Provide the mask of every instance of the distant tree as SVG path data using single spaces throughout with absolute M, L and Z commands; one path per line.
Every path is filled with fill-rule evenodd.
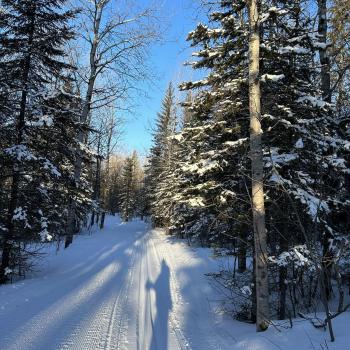
M 138 157 L 136 151 L 134 151 L 131 157 L 126 158 L 123 169 L 122 176 L 121 201 L 121 216 L 124 221 L 130 221 L 137 213 L 139 203 L 139 199 L 141 184 L 141 170 Z
M 169 184 L 165 179 L 167 170 L 169 172 L 173 162 L 173 151 L 174 143 L 172 139 L 176 129 L 176 118 L 175 107 L 174 88 L 170 82 L 164 98 L 162 102 L 162 107 L 160 112 L 158 113 L 155 130 L 153 135 L 154 139 L 153 145 L 150 151 L 149 160 L 146 173 L 148 188 L 148 192 L 152 218 L 154 225 L 167 227 L 169 224 L 169 205 L 159 200 L 160 198 L 164 199 L 166 198 L 159 193 L 164 192 L 171 193 L 167 187 Z

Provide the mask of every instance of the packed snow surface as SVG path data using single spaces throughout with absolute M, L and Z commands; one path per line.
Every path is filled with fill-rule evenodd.
M 327 333 L 312 327 L 307 320 L 295 320 L 293 329 L 288 329 L 288 321 L 263 333 L 255 333 L 255 326 L 235 321 L 221 312 L 220 301 L 223 297 L 204 274 L 218 271 L 223 261 L 213 257 L 209 249 L 188 247 L 185 242 L 168 237 L 160 230 L 150 230 L 147 224 L 140 221 L 121 223 L 117 217 L 108 217 L 105 229 L 78 237 L 71 247 L 56 254 L 54 249 L 48 249 L 48 256 L 42 260 L 40 272 L 21 282 L 0 287 L 0 350 L 27 350 L 78 349 L 83 350 L 110 349 L 163 350 L 183 349 L 204 350 L 234 349 L 255 350 L 349 349 L 350 336 L 348 331 L 349 313 L 345 313 L 335 320 L 334 327 L 337 339 L 335 343 L 331 344 Z

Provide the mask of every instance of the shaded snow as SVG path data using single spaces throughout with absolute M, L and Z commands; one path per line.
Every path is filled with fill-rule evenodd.
M 222 259 L 232 259 L 232 257 L 214 258 L 210 249 L 189 247 L 186 243 L 165 235 L 162 230 L 149 230 L 145 222 L 135 221 L 125 224 L 115 217 L 107 217 L 105 230 L 78 237 L 71 247 L 55 254 L 55 247 L 48 248 L 48 257 L 42 260 L 41 271 L 25 281 L 0 287 L 0 350 L 42 350 L 61 349 L 94 350 L 98 349 L 145 350 L 268 350 L 322 349 L 321 345 L 330 350 L 347 350 L 350 338 L 347 328 L 350 320 L 349 311 L 334 320 L 336 343 L 330 343 L 328 333 L 314 327 L 306 320 L 296 320 L 292 329 L 288 329 L 289 321 L 278 321 L 264 333 L 255 333 L 255 325 L 236 322 L 221 311 L 220 301 L 223 297 L 217 289 L 204 274 L 210 272 L 217 273 L 222 265 Z M 244 291 L 247 295 L 251 293 L 250 286 L 245 286 Z
M 263 75 L 262 75 L 260 80 L 264 82 L 269 81 L 269 80 L 272 81 L 276 82 L 285 78 L 285 75 L 284 74 L 276 75 L 269 74 L 265 74 Z

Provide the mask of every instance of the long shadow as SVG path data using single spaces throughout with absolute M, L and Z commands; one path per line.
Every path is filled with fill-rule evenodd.
M 1 339 L 0 346 L 0 350 L 8 347 L 3 348 L 3 340 L 7 344 L 12 341 L 17 329 L 26 327 L 29 329 L 36 321 L 36 317 L 40 318 L 40 315 L 46 315 L 49 309 L 54 309 L 59 317 L 51 322 L 44 324 L 45 332 L 49 335 L 56 333 L 56 341 L 59 342 L 67 336 L 63 325 L 67 323 L 77 324 L 87 316 L 94 314 L 93 310 L 97 311 L 105 298 L 107 294 L 115 293 L 116 280 L 123 280 L 127 275 L 127 269 L 121 269 L 116 273 L 91 295 L 88 292 L 83 302 L 79 303 L 73 305 L 73 309 L 64 309 L 65 300 L 68 301 L 81 291 L 84 290 L 91 280 L 113 263 L 123 264 L 128 258 L 125 248 L 129 247 L 135 239 L 142 237 L 142 234 L 138 234 L 135 238 L 131 237 L 121 243 L 115 245 L 115 249 L 105 246 L 100 252 L 100 258 L 96 257 L 94 263 L 90 262 L 82 273 L 77 272 L 68 278 L 65 279 L 63 284 L 59 281 L 51 281 L 53 285 L 45 285 L 43 288 L 43 294 L 39 300 L 35 299 L 38 302 L 25 304 L 26 312 L 20 316 L 20 322 L 14 317 L 5 325 L 0 325 L 0 338 L 6 334 L 6 339 Z M 45 343 L 48 337 L 37 338 L 33 333 L 32 340 L 33 344 L 41 343 Z M 84 308 L 78 313 L 77 308 Z M 83 307 L 90 304 L 89 308 Z M 16 340 L 21 343 L 21 338 Z M 62 307 L 59 306 L 61 302 Z M 113 256 L 111 257 L 111 251 Z
M 172 309 L 172 302 L 170 290 L 170 271 L 168 266 L 164 260 L 162 260 L 161 271 L 157 279 L 154 283 L 147 281 L 146 286 L 146 290 L 154 289 L 156 296 L 156 317 L 152 325 L 152 339 L 150 345 L 149 350 L 168 350 L 168 322 L 170 310 Z

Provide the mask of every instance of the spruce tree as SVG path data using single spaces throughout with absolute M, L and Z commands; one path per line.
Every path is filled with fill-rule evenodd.
M 140 167 L 138 157 L 136 151 L 134 151 L 131 157 L 126 158 L 123 169 L 122 176 L 122 181 L 121 204 L 121 216 L 124 221 L 129 221 L 137 214 L 138 210 L 140 189 L 141 184 L 140 171 Z
M 151 209 L 152 219 L 155 226 L 165 227 L 169 227 L 169 222 L 171 207 L 170 201 L 166 199 L 165 193 L 171 194 L 168 188 L 169 182 L 166 181 L 167 173 L 171 172 L 173 161 L 173 151 L 174 143 L 171 137 L 175 134 L 176 124 L 175 104 L 174 95 L 174 89 L 171 83 L 170 83 L 162 103 L 162 107 L 161 111 L 158 115 L 154 135 L 154 141 L 150 152 L 148 168 L 146 174 L 146 180 L 148 187 L 147 191 Z
M 323 99 L 321 90 L 318 85 L 320 71 L 314 67 L 315 55 L 320 44 L 319 37 L 312 32 L 312 22 L 302 2 L 296 1 L 264 1 L 259 8 L 261 27 L 260 75 L 262 107 L 261 116 L 264 159 L 264 180 L 267 192 L 265 198 L 268 250 L 272 260 L 294 256 L 294 248 L 315 266 L 333 266 L 325 262 L 338 252 L 336 247 L 347 235 L 348 190 L 344 186 L 348 180 L 348 144 L 341 132 L 331 104 Z M 185 102 L 190 105 L 191 119 L 174 139 L 178 141 L 175 158 L 177 162 L 172 183 L 175 203 L 171 220 L 174 232 L 186 237 L 200 239 L 203 244 L 219 245 L 231 248 L 239 258 L 240 271 L 244 271 L 246 255 L 252 253 L 252 231 L 250 196 L 251 189 L 250 162 L 247 144 L 249 132 L 248 73 L 248 23 L 247 2 L 220 1 L 210 16 L 209 26 L 200 23 L 189 35 L 192 45 L 200 49 L 193 54 L 198 60 L 188 63 L 195 69 L 205 68 L 206 76 L 197 81 L 181 84 L 182 89 L 197 90 L 191 102 Z M 278 280 L 278 285 L 270 284 L 269 288 L 279 292 L 278 307 L 274 310 L 280 318 L 285 318 L 288 306 L 286 282 L 302 277 L 307 284 L 306 267 L 295 269 L 292 260 L 277 265 L 271 264 L 274 279 Z M 302 295 L 296 295 L 289 303 L 299 303 Z M 250 316 L 254 319 L 254 307 Z M 311 282 L 307 288 L 314 288 Z
M 40 203 L 41 199 L 46 196 L 46 190 L 41 188 L 40 175 L 53 179 L 62 176 L 57 167 L 39 146 L 36 140 L 41 140 L 42 134 L 40 130 L 50 128 L 54 117 L 47 108 L 52 92 L 52 86 L 62 86 L 67 70 L 73 68 L 64 62 L 64 44 L 74 36 L 67 23 L 73 18 L 74 13 L 63 10 L 64 1 L 60 0 L 3 0 L 2 5 L 2 10 L 0 14 L 0 22 L 2 29 L 0 35 L 0 52 L 1 90 L 6 96 L 6 101 L 1 110 L 7 117 L 2 116 L 5 128 L 7 147 L 3 149 L 2 158 L 7 166 L 6 176 L 9 180 L 4 187 L 8 205 L 4 207 L 1 216 L 1 226 L 4 227 L 1 243 L 2 253 L 2 260 L 0 270 L 0 283 L 6 282 L 8 273 L 11 269 L 15 245 L 24 238 L 24 233 L 29 231 L 31 234 L 43 232 L 42 239 L 50 238 L 50 234 L 46 234 L 47 218 L 41 209 L 35 208 L 34 203 Z M 42 230 L 35 230 L 34 226 L 41 226 Z

